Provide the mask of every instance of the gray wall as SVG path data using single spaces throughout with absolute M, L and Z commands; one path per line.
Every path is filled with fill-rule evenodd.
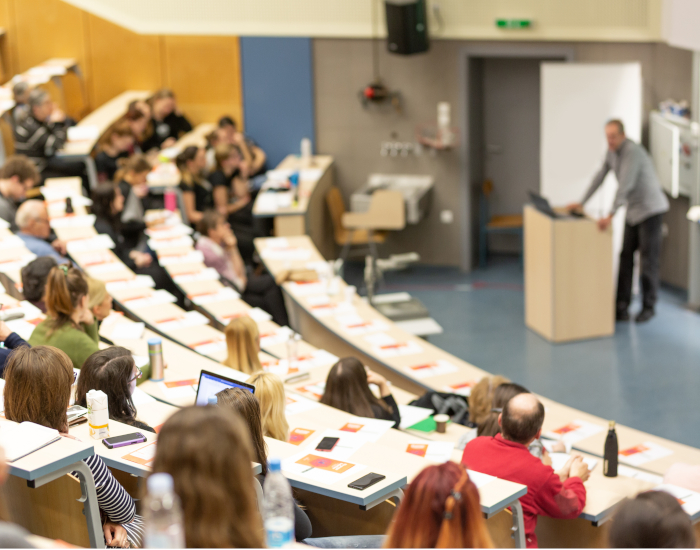
M 399 114 L 391 110 L 363 109 L 357 96 L 358 92 L 372 80 L 371 40 L 315 39 L 313 43 L 316 108 L 316 148 L 319 152 L 333 155 L 336 160 L 336 180 L 346 199 L 365 182 L 368 174 L 373 172 L 434 174 L 436 181 L 433 207 L 430 217 L 419 225 L 391 235 L 381 253 L 418 251 L 424 263 L 459 266 L 461 217 L 463 206 L 459 202 L 463 166 L 458 150 L 404 159 L 383 158 L 379 155 L 380 143 L 390 139 L 394 131 L 402 141 L 413 140 L 416 124 L 435 121 L 437 102 L 446 100 L 453 105 L 453 121 L 456 126 L 463 126 L 457 108 L 459 104 L 459 50 L 466 45 L 500 46 L 498 42 L 433 41 L 429 53 L 407 57 L 390 55 L 380 46 L 380 71 L 388 88 L 401 91 L 404 101 L 404 111 Z M 611 62 L 640 61 L 642 66 L 645 114 L 664 98 L 691 99 L 691 53 L 657 43 L 543 43 L 574 48 L 576 62 Z M 441 224 L 439 216 L 442 209 L 452 209 L 456 220 L 450 225 Z M 470 152 L 472 160 L 479 155 Z

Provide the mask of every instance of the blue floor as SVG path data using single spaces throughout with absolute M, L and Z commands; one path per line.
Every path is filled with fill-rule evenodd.
M 388 273 L 379 292 L 407 291 L 424 303 L 433 318 L 444 327 L 444 334 L 429 337 L 433 344 L 491 373 L 504 375 L 533 391 L 567 405 L 653 434 L 700 448 L 700 419 L 693 404 L 697 402 L 700 385 L 700 314 L 685 310 L 685 294 L 672 289 L 662 288 L 655 318 L 645 324 L 617 323 L 615 337 L 567 344 L 551 344 L 526 328 L 524 322 L 523 273 L 517 258 L 497 258 L 489 261 L 489 267 L 464 274 L 455 268 L 420 266 L 401 272 Z M 347 265 L 346 278 L 360 288 L 360 265 Z M 631 309 L 633 316 L 640 307 L 636 302 Z

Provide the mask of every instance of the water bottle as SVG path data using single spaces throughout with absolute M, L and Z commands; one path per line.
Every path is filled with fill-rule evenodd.
M 143 502 L 144 536 L 144 548 L 185 548 L 185 542 L 180 501 L 173 488 L 173 478 L 167 473 L 157 473 L 150 476 L 147 483 L 148 493 Z
M 604 449 L 604 475 L 608 477 L 616 477 L 618 468 L 618 442 L 615 430 L 615 421 L 609 421 L 609 430 L 606 439 Z
M 294 540 L 294 516 L 293 499 L 290 485 L 281 472 L 281 461 L 274 458 L 269 460 L 269 469 L 264 482 L 264 489 L 263 516 L 268 548 L 281 548 L 293 546 Z

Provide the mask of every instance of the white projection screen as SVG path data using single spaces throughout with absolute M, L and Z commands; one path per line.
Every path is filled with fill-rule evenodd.
M 593 176 L 602 165 L 607 148 L 604 130 L 605 121 L 614 118 L 622 120 L 625 126 L 627 137 L 638 143 L 641 138 L 642 118 L 642 88 L 641 65 L 637 63 L 608 64 L 568 63 L 545 62 L 541 66 L 541 177 L 540 192 L 556 207 L 581 200 Z M 617 187 L 615 176 L 611 171 L 604 183 L 586 205 L 586 213 L 595 218 L 607 215 L 612 204 Z M 624 209 L 619 210 L 613 222 L 614 277 L 616 278 L 624 228 Z

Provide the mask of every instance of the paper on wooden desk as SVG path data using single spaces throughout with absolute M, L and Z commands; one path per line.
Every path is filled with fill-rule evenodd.
M 404 370 L 417 379 L 422 379 L 458 372 L 459 368 L 452 363 L 446 360 L 437 360 L 431 362 L 409 366 L 404 368 Z
M 136 340 L 141 339 L 145 329 L 145 324 L 142 322 L 136 322 L 132 323 L 120 323 L 115 326 L 110 336 L 110 340 L 125 340 L 123 339 Z
M 335 483 L 351 476 L 355 476 L 361 471 L 367 468 L 364 465 L 343 461 L 334 460 L 329 458 L 325 458 L 321 453 L 316 452 L 312 453 L 307 452 L 303 452 L 292 456 L 282 461 L 282 471 L 285 472 L 302 476 L 315 481 L 329 485 Z

